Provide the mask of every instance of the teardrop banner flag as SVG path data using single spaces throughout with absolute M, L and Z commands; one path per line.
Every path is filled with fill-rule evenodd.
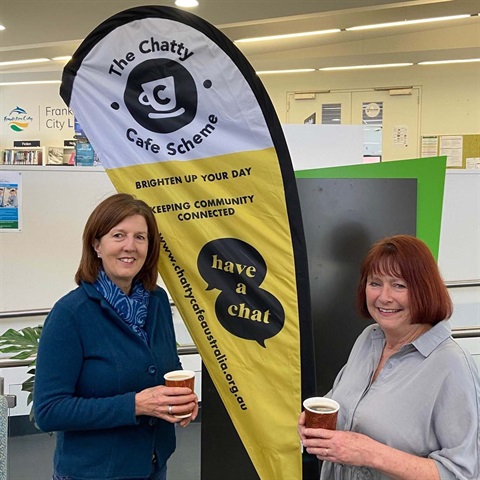
M 302 399 L 301 361 L 313 364 L 307 258 L 294 173 L 283 133 L 268 95 L 254 71 L 235 45 L 212 25 L 194 15 L 169 7 L 136 7 L 111 16 L 88 35 L 64 69 L 60 94 L 71 108 L 118 192 L 130 192 L 150 205 L 157 218 L 162 244 L 158 270 L 194 341 L 206 367 L 261 480 L 302 478 L 302 457 L 296 427 Z M 302 341 L 300 330 L 307 333 Z

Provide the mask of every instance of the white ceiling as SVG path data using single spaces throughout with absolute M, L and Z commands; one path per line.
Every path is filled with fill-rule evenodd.
M 462 20 L 353 32 L 344 31 L 328 35 L 238 45 L 257 71 L 264 70 L 302 68 L 317 68 L 334 66 L 478 58 L 480 54 L 480 17 L 475 16 Z M 234 41 L 243 38 L 328 29 L 432 17 L 480 13 L 480 0 L 210 0 L 199 0 L 200 5 L 190 11 L 215 25 Z M 0 32 L 0 62 L 21 59 L 71 55 L 84 37 L 109 16 L 131 7 L 145 5 L 164 5 L 173 6 L 174 0 L 157 1 L 109 0 L 0 0 L 0 23 L 7 28 Z M 0 67 L 0 81 L 18 80 L 19 75 L 26 79 L 60 79 L 63 63 L 50 62 L 26 67 Z

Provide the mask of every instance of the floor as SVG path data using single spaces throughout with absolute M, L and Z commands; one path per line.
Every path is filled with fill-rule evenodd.
M 36 434 L 9 438 L 8 445 L 8 480 L 52 480 L 52 459 L 55 442 L 55 437 L 47 434 Z M 168 462 L 168 469 L 167 480 L 200 480 L 200 454 L 201 422 L 194 422 L 186 429 L 177 428 L 177 449 Z

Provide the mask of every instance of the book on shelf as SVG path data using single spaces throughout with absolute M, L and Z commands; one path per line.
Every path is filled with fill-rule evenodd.
M 63 147 L 48 147 L 47 161 L 47 165 L 63 165 L 64 161 L 64 151 Z
M 95 153 L 93 148 L 91 144 L 87 141 L 77 141 L 75 149 L 75 165 L 80 166 L 94 166 L 95 160 Z
M 75 165 L 75 145 L 67 145 L 62 147 L 52 146 L 47 147 L 47 157 L 46 166 L 71 166 Z
M 43 153 L 42 149 L 5 149 L 3 156 L 3 163 L 6 165 L 43 165 Z

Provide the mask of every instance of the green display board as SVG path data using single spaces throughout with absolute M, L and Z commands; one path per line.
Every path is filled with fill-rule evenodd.
M 436 259 L 438 258 L 443 200 L 447 156 L 442 156 L 369 164 L 364 164 L 297 171 L 296 178 L 417 178 L 417 237 L 423 240 L 428 245 Z

